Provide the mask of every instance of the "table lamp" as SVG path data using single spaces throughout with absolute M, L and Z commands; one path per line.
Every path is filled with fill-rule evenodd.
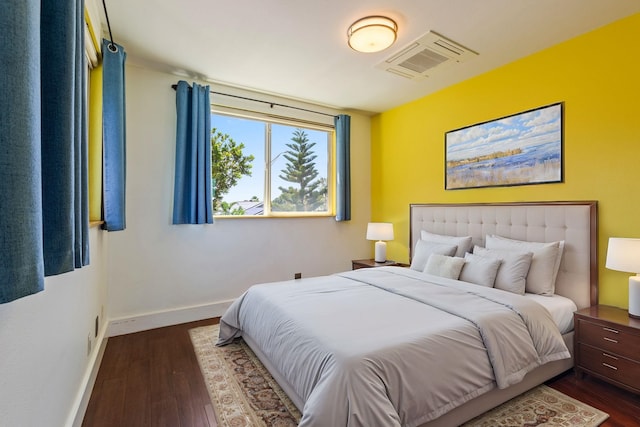
M 635 318 L 640 318 L 640 239 L 628 238 L 609 238 L 606 262 L 606 268 L 619 271 L 637 273 L 629 278 L 629 316 Z
M 375 262 L 386 262 L 386 241 L 394 239 L 393 224 L 391 223 L 368 223 L 366 238 L 368 240 L 378 240 L 375 244 Z

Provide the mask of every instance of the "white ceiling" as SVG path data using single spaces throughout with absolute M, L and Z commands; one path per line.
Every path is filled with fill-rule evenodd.
M 125 47 L 129 62 L 149 66 L 204 82 L 221 83 L 312 102 L 333 107 L 371 112 L 381 112 L 418 98 L 640 11 L 640 0 L 394 0 L 246 0 L 224 1 L 202 0 L 106 0 L 114 41 Z M 422 81 L 412 81 L 375 68 L 382 61 L 430 30 L 434 31 L 478 53 L 477 57 L 439 72 Z M 351 23 L 367 15 L 385 15 L 395 20 L 399 26 L 398 41 L 384 52 L 364 54 L 351 50 L 346 43 L 346 31 Z M 104 34 L 108 34 L 105 19 L 102 15 Z

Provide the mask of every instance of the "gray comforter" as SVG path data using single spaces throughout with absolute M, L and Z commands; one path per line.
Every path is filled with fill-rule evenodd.
M 415 426 L 436 418 L 467 401 L 496 387 L 505 388 L 520 381 L 527 372 L 547 362 L 571 357 L 547 309 L 516 294 L 428 275 L 398 266 L 372 269 L 362 269 L 328 276 L 254 286 L 234 302 L 222 318 L 218 345 L 223 345 L 244 334 L 248 334 L 303 401 L 301 426 Z

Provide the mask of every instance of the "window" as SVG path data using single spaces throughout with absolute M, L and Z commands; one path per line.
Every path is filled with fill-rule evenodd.
M 299 123 L 213 113 L 211 118 L 212 128 L 212 194 L 214 216 L 238 215 L 243 216 L 324 216 L 333 214 L 332 145 L 334 130 L 327 126 L 298 125 Z

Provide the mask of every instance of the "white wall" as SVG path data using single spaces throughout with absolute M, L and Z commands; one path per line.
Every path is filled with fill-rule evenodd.
M 370 134 L 368 117 L 352 112 L 352 218 L 351 222 L 337 223 L 334 218 L 256 219 L 221 219 L 211 226 L 171 226 L 175 139 L 175 93 L 170 86 L 178 80 L 175 76 L 134 66 L 127 66 L 127 230 L 109 234 L 97 228 L 90 228 L 91 264 L 74 272 L 46 278 L 44 292 L 0 305 L 0 426 L 71 426 L 84 411 L 85 389 L 99 355 L 98 349 L 110 320 L 123 321 L 122 331 L 144 329 L 148 324 L 135 326 L 136 321 L 149 316 L 161 318 L 157 326 L 219 315 L 228 302 L 238 296 L 253 283 L 289 279 L 298 271 L 307 277 L 350 269 L 350 259 L 369 257 L 373 252 L 372 243 L 365 240 L 366 223 L 370 220 Z M 94 339 L 94 320 L 99 314 L 101 327 L 98 337 Z M 91 354 L 87 352 L 88 336 L 93 340 Z M 186 312 L 188 316 L 171 314 Z
M 44 291 L 0 306 L 0 426 L 70 426 L 75 416 L 84 387 L 96 356 L 101 336 L 94 338 L 94 322 L 102 307 L 106 310 L 106 281 L 105 276 L 106 234 L 98 228 L 90 228 L 90 265 L 69 273 L 46 278 Z M 93 349 L 88 356 L 88 335 L 92 340 Z M 102 328 L 102 336 L 107 328 Z
M 170 87 L 180 79 L 175 76 L 133 65 L 127 65 L 127 230 L 109 235 L 109 315 L 116 323 L 129 324 L 120 333 L 145 328 L 132 325 L 139 316 L 163 316 L 174 310 L 204 305 L 205 309 L 190 317 L 179 318 L 184 321 L 221 315 L 215 304 L 236 298 L 253 283 L 292 279 L 295 272 L 308 276 L 327 274 L 351 269 L 350 259 L 372 256 L 372 243 L 365 240 L 366 224 L 370 218 L 370 118 L 363 115 L 351 112 L 352 221 L 337 223 L 334 218 L 296 218 L 292 219 L 260 218 L 219 219 L 212 225 L 171 225 L 175 152 L 175 91 Z M 176 322 L 177 317 L 165 316 L 170 320 L 147 326 L 158 326 Z

